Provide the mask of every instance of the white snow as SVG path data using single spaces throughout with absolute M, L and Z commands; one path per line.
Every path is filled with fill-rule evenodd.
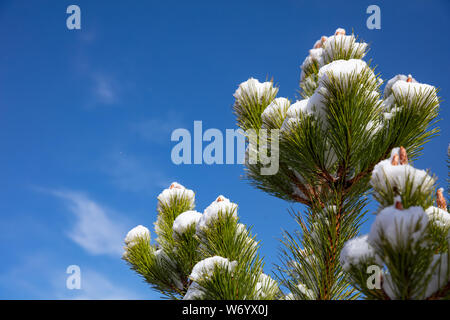
M 170 206 L 171 202 L 176 198 L 184 198 L 188 200 L 191 204 L 192 207 L 195 201 L 195 195 L 193 191 L 184 187 L 176 182 L 173 182 L 169 188 L 165 189 L 158 195 L 157 199 L 159 200 L 158 207 L 159 208 L 160 208 L 162 203 L 167 206 Z
M 241 83 L 236 91 L 235 90 L 234 97 L 238 102 L 247 100 L 248 98 L 252 98 L 258 100 L 256 101 L 261 101 L 264 96 L 270 96 L 275 94 L 277 89 L 273 87 L 273 82 L 264 82 L 262 83 L 258 80 L 254 78 L 251 78 L 246 81 Z
M 316 49 L 312 49 L 309 51 L 311 59 L 317 61 L 320 67 L 321 66 L 322 66 L 324 62 L 323 59 L 323 48 L 314 48 Z
M 367 44 L 363 42 L 356 42 L 356 38 L 352 35 L 345 35 L 345 30 L 341 28 L 338 28 L 333 36 L 327 37 L 322 35 L 321 39 L 316 41 L 313 47 L 309 52 L 309 55 L 306 57 L 301 66 L 302 71 L 301 76 L 301 81 L 304 82 L 306 74 L 304 70 L 316 61 L 319 68 L 334 60 L 335 58 L 335 51 L 349 53 L 351 58 L 352 57 L 363 55 L 367 47 Z
M 450 227 L 450 215 L 447 211 L 437 207 L 432 206 L 428 208 L 425 211 L 428 215 L 430 219 L 431 220 L 437 225 L 441 227 Z
M 183 298 L 183 300 L 192 300 L 201 299 L 204 295 L 203 291 L 202 290 L 203 288 L 196 282 L 192 282 Z
M 361 42 L 356 42 L 354 35 L 345 35 L 339 34 L 328 37 L 323 46 L 325 53 L 329 59 L 333 60 L 335 51 L 337 50 L 339 51 L 341 50 L 345 52 L 352 52 L 352 55 L 359 55 L 363 54 L 367 47 L 367 43 Z
M 300 119 L 296 118 L 285 118 L 285 119 L 280 129 L 281 132 L 289 132 L 289 133 L 295 128 L 300 125 L 301 125 L 301 123 Z
M 292 129 L 296 125 L 300 123 L 300 113 L 307 115 L 315 114 L 320 119 L 324 122 L 326 122 L 326 113 L 325 96 L 327 92 L 326 88 L 322 87 L 318 87 L 311 97 L 298 101 L 291 105 L 287 111 L 285 119 L 281 128 L 281 131 L 290 131 L 287 129 Z
M 256 240 L 250 236 L 249 232 L 247 228 L 244 224 L 240 223 L 237 224 L 236 236 L 243 235 L 246 237 L 247 243 L 248 244 L 256 249 L 256 248 L 258 244 Z
M 174 237 L 177 233 L 180 234 L 184 232 L 185 232 L 187 228 L 193 224 L 197 224 L 200 219 L 202 215 L 202 214 L 196 211 L 187 211 L 182 213 L 174 220 L 173 227 Z
M 326 127 L 327 123 L 327 113 L 326 98 L 328 95 L 328 91 L 326 88 L 326 84 L 330 81 L 338 81 L 345 87 L 349 78 L 362 72 L 367 72 L 374 82 L 376 78 L 373 72 L 362 59 L 351 59 L 349 60 L 337 60 L 323 66 L 319 69 L 318 76 L 318 86 L 314 93 L 309 98 L 298 101 L 290 106 L 286 114 L 286 118 L 282 126 L 282 131 L 288 131 L 289 125 L 295 124 L 297 122 L 291 119 L 300 118 L 300 113 L 307 115 L 314 114 Z M 368 94 L 369 97 L 379 98 L 379 92 L 373 91 Z
M 315 91 L 313 95 L 308 99 L 306 110 L 307 113 L 314 113 L 323 118 L 325 114 L 326 107 L 325 102 L 326 102 L 325 97 L 327 95 L 327 91 L 325 87 L 321 87 L 319 86 Z
M 390 187 L 392 188 L 396 187 L 400 192 L 404 190 L 407 180 L 412 183 L 412 187 L 411 192 L 414 193 L 418 188 L 423 192 L 428 192 L 433 188 L 435 181 L 434 177 L 429 176 L 427 172 L 423 170 L 417 169 L 408 164 L 400 165 L 392 165 L 392 161 L 394 154 L 398 154 L 400 148 L 395 148 L 391 151 L 391 155 L 389 159 L 383 160 L 374 167 L 371 178 L 371 184 L 375 189 L 386 190 Z
M 390 206 L 383 209 L 376 217 L 367 239 L 370 245 L 376 248 L 382 246 L 381 236 L 394 247 L 404 246 L 411 240 L 413 244 L 423 236 L 426 227 L 428 223 L 428 216 L 421 207 L 412 207 L 402 210 L 397 210 L 394 206 Z
M 304 284 L 301 283 L 297 285 L 297 289 L 309 299 L 314 299 L 314 292 L 306 287 Z M 292 293 L 289 293 L 289 294 L 285 296 L 285 300 L 299 300 L 300 297 L 296 294 Z
M 382 114 L 385 121 L 390 120 L 393 116 L 395 114 L 388 112 L 386 112 Z
M 424 295 L 424 297 L 418 297 L 423 299 L 429 297 L 443 287 L 448 283 L 450 279 L 450 275 L 448 271 L 448 257 L 446 253 L 441 255 L 437 253 L 433 258 L 433 260 L 427 273 L 427 275 L 431 274 L 431 278 Z
M 400 74 L 389 80 L 385 87 L 384 92 L 384 100 L 381 105 L 384 110 L 392 113 L 395 110 L 391 110 L 396 100 L 396 99 L 405 98 L 407 104 L 411 103 L 414 99 L 419 99 L 419 95 L 428 96 L 438 102 L 437 91 L 435 87 L 427 84 L 418 83 L 411 75 L 408 76 Z
M 381 265 L 382 261 L 377 257 L 375 252 L 372 246 L 368 242 L 368 235 L 364 235 L 350 240 L 345 243 L 340 255 L 340 263 L 344 271 L 349 271 L 351 266 L 357 266 L 362 263 L 370 259 L 375 258 L 377 263 Z
M 419 95 L 428 94 L 432 92 L 435 100 L 437 100 L 436 91 L 435 87 L 427 84 L 423 84 L 415 82 L 408 82 L 403 80 L 399 80 L 394 83 L 391 90 L 396 97 L 406 97 L 408 102 L 410 102 Z
M 227 258 L 225 258 L 218 256 L 213 256 L 200 261 L 194 266 L 190 275 L 189 278 L 194 281 L 198 281 L 202 279 L 212 275 L 216 266 L 220 266 L 227 269 L 231 271 L 236 267 L 237 261 L 230 262 Z
M 384 96 L 386 98 L 382 101 L 381 106 L 382 110 L 386 111 L 390 111 L 391 110 L 393 105 L 395 101 L 395 99 L 394 95 L 389 95 L 388 97 Z
M 224 214 L 228 213 L 232 213 L 233 216 L 237 218 L 237 204 L 230 202 L 230 200 L 221 195 L 205 209 L 203 214 L 198 222 L 197 227 L 197 231 L 201 230 L 211 224 L 214 220 L 218 218 L 219 213 Z
M 255 287 L 257 293 L 259 297 L 263 298 L 267 296 L 267 291 L 271 291 L 278 287 L 278 283 L 269 276 L 263 273 L 261 273 Z
M 150 240 L 150 233 L 149 229 L 141 225 L 138 225 L 129 231 L 126 236 L 124 240 L 125 244 L 129 247 L 133 246 L 138 238 L 145 238 L 149 240 Z
M 345 35 L 346 33 L 345 29 L 341 28 L 337 28 L 335 32 L 335 35 Z
M 307 108 L 309 99 L 305 99 L 297 101 L 288 108 L 286 115 L 287 118 L 298 118 L 300 117 L 300 113 L 307 113 Z
M 428 298 L 440 289 L 444 287 L 450 280 L 448 270 L 448 258 L 447 254 L 435 254 L 433 259 L 424 277 L 431 276 L 424 293 L 418 292 L 413 293 L 411 298 L 413 299 L 422 300 Z M 386 293 L 391 299 L 395 300 L 401 298 L 396 295 L 398 291 L 393 282 L 391 274 L 385 274 L 383 277 L 383 289 Z
M 347 79 L 351 76 L 359 74 L 363 72 L 368 72 L 371 78 L 375 81 L 375 76 L 373 72 L 367 65 L 365 61 L 358 59 L 352 59 L 348 60 L 336 60 L 320 68 L 318 74 L 319 82 L 319 86 L 323 85 L 323 84 L 334 80 L 329 78 L 331 76 L 341 83 L 345 84 Z
M 398 299 L 398 298 L 395 293 L 396 289 L 393 284 L 391 275 L 387 273 L 388 274 L 383 274 L 383 278 L 382 287 L 383 290 L 390 299 L 394 300 Z
M 301 77 L 301 81 L 304 81 L 305 79 L 306 74 L 305 74 L 304 70 L 314 63 L 314 61 L 317 62 L 319 68 L 323 66 L 325 62 L 324 61 L 324 52 L 323 48 L 317 48 L 309 50 L 309 54 L 305 59 L 301 65 L 301 71 L 302 69 Z
M 383 160 L 375 166 L 373 172 L 372 171 L 371 183 L 373 187 L 378 189 L 387 190 L 389 186 L 398 188 L 398 190 L 404 190 L 407 179 L 408 180 L 413 183 L 411 191 L 413 194 L 419 187 L 422 192 L 427 191 L 433 187 L 435 180 L 430 176 L 424 170 L 416 169 L 408 164 L 402 165 L 392 165 L 390 160 Z
M 269 105 L 263 112 L 261 115 L 262 121 L 272 121 L 277 118 L 281 117 L 281 119 L 285 119 L 286 113 L 290 105 L 290 103 L 288 99 L 280 97 L 273 100 Z M 263 125 L 264 127 L 264 122 Z
M 398 81 L 406 81 L 408 78 L 408 76 L 402 74 L 398 74 L 389 80 L 386 85 L 384 91 L 384 98 L 388 98 L 392 93 L 392 86 Z M 410 80 L 415 83 L 418 82 L 413 78 Z

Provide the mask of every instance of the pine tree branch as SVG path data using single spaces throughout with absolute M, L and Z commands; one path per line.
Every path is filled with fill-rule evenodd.
M 448 296 L 448 295 L 450 292 L 450 282 L 448 282 L 445 286 L 429 297 L 425 300 L 439 300 L 443 298 L 444 297 Z

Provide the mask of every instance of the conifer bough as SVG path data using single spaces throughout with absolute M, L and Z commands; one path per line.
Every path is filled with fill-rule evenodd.
M 383 82 L 371 65 L 363 60 L 369 46 L 340 27 L 331 37 L 322 36 L 315 43 L 301 66 L 300 87 L 301 98 L 295 101 L 277 96 L 278 88 L 270 81 L 261 83 L 253 77 L 241 84 L 235 94 L 234 112 L 237 118 L 237 124 L 245 132 L 250 129 L 280 130 L 279 150 L 268 150 L 279 153 L 280 160 L 279 171 L 274 175 L 260 175 L 262 164 L 246 161 L 246 177 L 253 185 L 267 193 L 288 201 L 305 205 L 304 212 L 292 211 L 293 215 L 299 226 L 299 231 L 292 234 L 285 232 L 283 238 L 283 260 L 277 271 L 282 285 L 289 290 L 289 299 L 356 299 L 360 297 L 373 298 L 420 298 L 424 296 L 408 294 L 394 295 L 380 290 L 368 293 L 366 281 L 369 276 L 365 269 L 359 269 L 361 286 L 365 286 L 364 290 L 354 283 L 355 275 L 347 270 L 376 249 L 368 246 L 366 237 L 351 240 L 357 236 L 363 217 L 366 212 L 367 196 L 371 189 L 370 176 L 384 188 L 375 188 L 375 198 L 384 206 L 392 206 L 395 196 L 402 196 L 404 211 L 416 204 L 418 198 L 427 200 L 430 206 L 429 192 L 434 186 L 434 180 L 423 171 L 416 171 L 406 165 L 407 161 L 416 159 L 427 141 L 439 131 L 435 126 L 439 105 L 437 91 L 433 86 L 419 83 L 410 75 L 397 75 L 387 82 L 382 93 Z M 392 152 L 400 168 L 384 166 L 382 161 L 390 156 Z M 375 257 L 371 262 L 386 262 Z M 347 242 L 343 255 L 340 254 Z M 397 176 L 404 179 L 397 182 Z
M 142 278 L 165 297 L 175 299 L 184 299 L 237 300 L 250 299 L 254 300 L 275 299 L 281 295 L 278 285 L 271 277 L 263 273 L 263 261 L 258 255 L 258 243 L 247 227 L 240 223 L 237 214 L 237 205 L 221 195 L 201 213 L 193 210 L 195 205 L 195 196 L 194 192 L 175 182 L 158 196 L 158 217 L 155 223 L 156 243 L 152 244 L 149 230 L 141 225 L 132 229 L 126 236 L 123 258 Z
M 278 130 L 279 144 L 266 143 L 263 147 L 249 144 L 246 154 L 246 177 L 257 188 L 287 201 L 305 205 L 304 212 L 293 210 L 292 214 L 299 227 L 297 232 L 283 234 L 282 262 L 277 267 L 276 278 L 263 274 L 263 262 L 258 253 L 259 244 L 248 228 L 239 222 L 236 205 L 221 195 L 202 213 L 194 211 L 195 193 L 175 183 L 158 196 L 158 217 L 155 224 L 156 242 L 152 243 L 148 229 L 139 225 L 127 235 L 123 259 L 156 290 L 166 297 L 177 299 L 325 299 L 447 299 L 450 295 L 448 260 L 450 219 L 442 189 L 435 192 L 435 178 L 424 171 L 416 169 L 409 164 L 419 156 L 424 144 L 437 134 L 436 120 L 440 101 L 435 87 L 417 82 L 411 75 L 397 75 L 386 83 L 382 93 L 383 82 L 370 64 L 363 61 L 369 46 L 339 27 L 331 37 L 323 36 L 315 43 L 301 66 L 300 85 L 301 99 L 294 101 L 278 96 L 278 89 L 271 81 L 261 82 L 253 78 L 241 83 L 235 93 L 234 109 L 239 127 L 245 132 L 264 132 L 264 138 L 273 136 L 266 131 Z M 357 237 L 366 209 L 369 191 L 380 204 L 375 221 L 369 234 Z M 265 161 L 249 161 L 249 155 L 261 157 L 278 151 L 280 160 L 278 173 L 270 175 L 261 174 Z M 369 290 L 367 269 L 370 265 L 380 268 L 380 286 Z

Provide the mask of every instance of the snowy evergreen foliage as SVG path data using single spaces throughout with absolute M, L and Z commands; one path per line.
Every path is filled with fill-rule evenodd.
M 429 209 L 436 180 L 424 171 L 414 168 L 408 163 L 419 156 L 424 144 L 439 131 L 435 126 L 440 102 L 435 86 L 420 83 L 410 75 L 397 75 L 387 82 L 382 90 L 383 81 L 370 63 L 364 61 L 369 45 L 339 27 L 334 35 L 322 37 L 316 41 L 301 65 L 300 96 L 297 100 L 277 97 L 278 89 L 271 81 L 262 84 L 253 78 L 249 80 L 258 84 L 258 90 L 246 90 L 248 81 L 241 84 L 236 92 L 234 108 L 238 125 L 242 130 L 254 129 L 257 133 L 260 128 L 280 131 L 279 150 L 268 150 L 278 152 L 280 157 L 279 170 L 275 175 L 261 175 L 262 162 L 246 161 L 246 176 L 250 183 L 269 194 L 294 203 L 304 204 L 305 209 L 291 212 L 300 229 L 293 233 L 285 232 L 283 237 L 282 262 L 278 267 L 279 285 L 287 290 L 286 299 L 328 299 L 387 298 L 387 292 L 369 294 L 354 283 L 355 275 L 351 271 L 355 265 L 362 266 L 385 262 L 369 241 L 377 241 L 375 235 L 357 237 L 365 214 L 370 191 L 380 204 L 379 216 L 383 218 L 374 224 L 374 228 L 382 230 L 391 222 L 404 222 L 400 231 L 414 227 L 414 238 L 420 240 L 430 216 L 441 225 L 447 223 L 442 211 Z M 411 220 L 404 219 L 405 213 L 392 216 L 394 197 L 401 195 L 404 208 L 411 214 Z M 365 280 L 370 276 L 365 269 L 360 278 Z M 258 152 L 254 146 L 247 154 Z M 392 232 L 390 224 L 385 232 Z M 399 298 L 413 297 L 400 294 Z M 429 215 L 425 210 L 434 212 Z
M 339 27 L 334 35 L 322 37 L 316 41 L 301 65 L 300 84 L 300 97 L 296 99 L 278 97 L 278 87 L 271 81 L 264 82 L 251 78 L 240 84 L 234 94 L 234 110 L 240 130 L 270 137 L 270 131 L 279 132 L 277 150 L 271 150 L 273 144 L 249 145 L 246 153 L 245 170 L 248 181 L 258 189 L 289 202 L 303 205 L 303 210 L 293 209 L 291 213 L 298 227 L 297 232 L 283 232 L 281 262 L 273 279 L 263 272 L 263 262 L 258 254 L 259 244 L 248 228 L 239 222 L 236 205 L 221 195 L 201 213 L 194 210 L 195 193 L 175 182 L 158 196 L 158 216 L 155 225 L 156 240 L 152 241 L 148 229 L 139 225 L 126 236 L 124 259 L 147 282 L 164 296 L 175 299 L 283 299 L 287 300 L 382 299 L 446 299 L 450 297 L 449 258 L 449 240 L 450 218 L 442 189 L 436 189 L 436 178 L 412 165 L 423 149 L 423 145 L 439 132 L 436 125 L 440 101 L 435 87 L 420 83 L 410 75 L 397 75 L 384 84 L 372 64 L 365 61 L 368 45 Z M 380 205 L 369 234 L 358 236 L 367 208 L 369 193 Z M 262 159 L 263 153 L 279 152 L 279 170 L 274 174 L 261 174 L 267 166 Z M 379 286 L 368 286 L 371 266 L 380 269 Z
M 173 299 L 196 299 L 233 300 L 250 299 L 254 300 L 265 299 L 276 299 L 280 294 L 278 284 L 263 272 L 263 261 L 258 255 L 258 243 L 248 229 L 238 221 L 237 205 L 221 195 L 201 213 L 193 210 L 195 205 L 195 193 L 175 182 L 158 196 L 158 217 L 155 223 L 155 232 L 157 236 L 155 243 L 151 243 L 150 232 L 146 227 L 137 226 L 126 235 L 123 259 L 147 282 L 164 296 Z

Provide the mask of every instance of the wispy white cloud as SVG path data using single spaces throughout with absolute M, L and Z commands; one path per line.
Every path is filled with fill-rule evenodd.
M 105 254 L 119 257 L 123 250 L 123 238 L 127 230 L 125 222 L 112 210 L 100 205 L 83 194 L 78 192 L 68 191 L 51 191 L 52 194 L 64 200 L 67 207 L 73 214 L 75 218 L 75 223 L 68 232 L 68 236 L 76 243 L 90 253 L 96 255 Z
M 118 94 L 119 88 L 112 77 L 102 73 L 97 73 L 92 75 L 93 87 L 93 92 L 95 101 L 102 104 L 107 105 L 111 105 L 117 103 L 119 98 Z
M 11 265 L 9 269 L 4 270 L 0 275 L 0 291 L 5 292 L 6 289 L 10 296 L 0 296 L 3 299 L 72 299 L 89 300 L 140 299 L 149 297 L 142 293 L 139 286 L 124 284 L 124 280 L 114 277 L 114 281 L 106 269 L 100 272 L 81 264 L 80 269 L 81 289 L 69 290 L 66 286 L 67 277 L 70 275 L 66 273 L 67 267 L 52 253 L 39 251 L 22 257 L 17 263 Z

